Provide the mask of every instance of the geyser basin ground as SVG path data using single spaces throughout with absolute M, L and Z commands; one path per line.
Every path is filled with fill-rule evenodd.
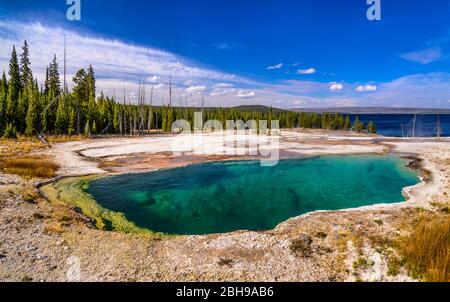
M 93 181 L 87 190 L 101 206 L 110 210 L 123 213 L 126 218 L 140 227 L 169 234 L 198 234 L 221 233 L 239 230 L 267 230 L 290 218 L 306 213 L 318 210 L 336 210 L 382 203 L 394 203 L 404 201 L 401 189 L 419 183 L 417 175 L 406 167 L 406 161 L 394 156 L 329 156 L 306 159 L 284 160 L 274 167 L 262 167 L 258 161 L 219 162 L 194 165 L 181 168 L 142 174 L 131 174 L 108 177 Z

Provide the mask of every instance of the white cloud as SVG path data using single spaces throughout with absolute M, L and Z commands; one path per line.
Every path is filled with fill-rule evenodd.
M 268 65 L 267 70 L 278 70 L 283 68 L 284 66 L 284 64 L 283 63 L 279 63 L 279 64 L 271 66 L 269 66 Z
M 234 84 L 228 83 L 219 83 L 213 86 L 215 88 L 233 88 L 234 86 Z
M 308 69 L 301 69 L 297 71 L 297 74 L 303 75 L 307 75 L 314 74 L 318 71 L 314 68 L 310 68 Z
M 252 91 L 239 90 L 236 95 L 237 98 L 243 98 L 247 99 L 250 98 L 254 98 L 256 96 L 256 92 Z
M 192 86 L 187 88 L 186 91 L 187 93 L 192 94 L 200 94 L 204 92 L 207 88 L 208 87 L 204 86 L 198 85 L 200 86 Z
M 409 61 L 426 65 L 442 59 L 443 59 L 444 56 L 441 49 L 439 48 L 428 48 L 430 49 L 426 49 L 414 52 L 406 53 L 401 55 L 402 58 Z
M 377 91 L 377 86 L 373 85 L 362 85 L 358 86 L 355 90 L 355 91 L 360 92 L 370 92 Z
M 338 91 L 343 90 L 344 87 L 343 84 L 338 83 L 334 82 L 333 82 L 329 84 L 329 90 L 334 91 Z

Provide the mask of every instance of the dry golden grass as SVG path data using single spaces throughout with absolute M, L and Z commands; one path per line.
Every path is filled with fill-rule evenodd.
M 62 234 L 66 231 L 65 230 L 61 223 L 56 222 L 52 222 L 45 225 L 44 229 L 44 233 L 49 234 Z
M 59 166 L 51 161 L 47 158 L 42 156 L 15 156 L 13 157 L 9 157 L 3 160 L 3 172 L 9 174 L 13 174 L 18 175 L 27 179 L 40 178 L 50 178 L 55 176 Z
M 18 140 L 14 140 L 0 139 L 0 160 L 6 157 L 26 155 L 34 151 L 45 148 L 47 146 L 39 140 L 32 138 L 19 138 Z
M 430 219 L 423 219 L 413 229 L 411 236 L 401 239 L 398 243 L 399 251 L 403 258 L 401 262 L 404 262 L 412 277 L 426 281 L 435 282 L 450 282 L 450 216 L 444 215 L 442 216 L 434 216 Z
M 31 154 L 48 148 L 48 146 L 36 138 L 32 138 L 20 137 L 19 139 L 15 140 L 0 139 L 0 169 L 3 173 L 10 174 L 15 174 L 27 179 L 40 178 L 50 178 L 55 176 L 55 173 L 59 167 L 55 164 L 49 158 L 45 156 L 31 155 Z
M 47 141 L 50 143 L 62 143 L 74 141 L 79 141 L 84 139 L 84 137 L 80 135 L 53 135 L 55 136 L 51 136 L 47 137 Z

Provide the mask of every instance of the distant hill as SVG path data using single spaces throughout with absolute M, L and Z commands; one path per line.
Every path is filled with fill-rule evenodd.
M 261 113 L 269 112 L 271 109 L 271 107 L 260 105 L 242 105 L 240 106 L 235 107 L 231 108 L 234 109 L 246 112 L 263 112 Z M 277 108 L 272 108 L 272 111 L 275 112 L 283 112 L 288 110 L 284 110 Z
M 450 114 L 450 109 L 434 109 L 412 108 L 402 108 L 380 107 L 342 107 L 340 108 L 315 108 L 295 109 L 291 109 L 292 111 L 299 112 L 309 112 L 322 113 L 326 112 L 333 113 L 356 114 Z

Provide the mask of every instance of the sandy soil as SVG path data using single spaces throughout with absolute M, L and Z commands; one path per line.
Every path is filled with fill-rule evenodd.
M 300 157 L 327 154 L 359 154 L 392 152 L 420 158 L 426 182 L 404 190 L 410 201 L 401 204 L 381 205 L 342 211 L 317 212 L 290 219 L 269 232 L 240 232 L 202 236 L 184 236 L 160 240 L 146 236 L 131 235 L 95 230 L 88 219 L 70 207 L 52 204 L 41 198 L 27 203 L 22 193 L 26 182 L 14 176 L 0 175 L 0 280 L 66 281 L 70 280 L 95 281 L 194 281 L 356 281 L 411 281 L 403 268 L 397 275 L 389 275 L 389 259 L 396 254 L 390 242 L 399 236 L 407 234 L 407 229 L 419 215 L 437 210 L 436 205 L 450 203 L 450 140 L 437 141 L 427 140 L 403 140 L 316 131 L 291 132 L 283 130 L 280 141 L 281 157 Z M 175 136 L 159 136 L 142 138 L 114 138 L 58 144 L 48 151 L 62 167 L 60 175 L 77 175 L 147 171 L 210 160 L 222 160 L 236 158 L 212 152 L 173 154 L 168 147 Z M 227 144 L 227 140 L 217 134 L 204 134 L 214 144 Z M 363 266 L 354 265 L 361 258 L 371 265 Z

